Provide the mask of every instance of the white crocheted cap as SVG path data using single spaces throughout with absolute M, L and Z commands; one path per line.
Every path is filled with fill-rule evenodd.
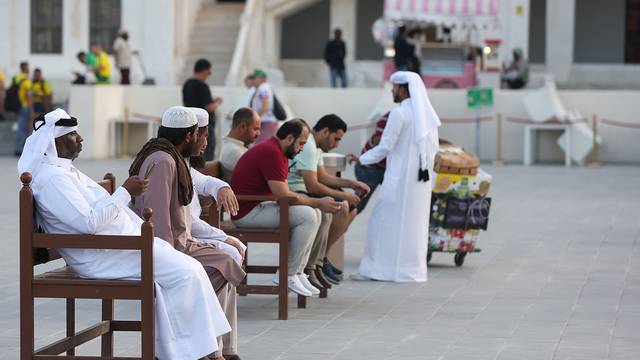
M 187 108 L 183 106 L 174 106 L 167 109 L 164 113 L 162 117 L 162 126 L 169 128 L 189 128 L 199 123 L 194 112 Z

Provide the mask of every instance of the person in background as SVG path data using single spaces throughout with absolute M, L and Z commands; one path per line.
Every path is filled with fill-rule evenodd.
M 22 150 L 24 146 L 26 138 L 31 134 L 31 127 L 33 116 L 31 111 L 32 107 L 31 102 L 31 90 L 32 84 L 29 78 L 29 64 L 26 62 L 20 62 L 20 72 L 13 78 L 12 82 L 18 88 L 17 93 L 20 106 L 18 117 L 18 125 L 16 135 L 16 145 L 14 154 L 17 158 L 22 154 Z
M 256 89 L 250 101 L 250 107 L 260 115 L 261 119 L 261 132 L 254 144 L 258 144 L 264 141 L 271 139 L 276 133 L 278 129 L 277 119 L 276 118 L 273 111 L 274 105 L 274 97 L 273 90 L 267 80 L 267 75 L 263 70 L 257 69 L 253 72 L 254 81 L 254 85 Z
M 512 53 L 513 55 L 513 59 L 509 66 L 503 66 L 503 71 L 502 78 L 503 84 L 510 89 L 520 89 L 525 87 L 528 81 L 528 76 L 529 72 L 528 63 L 523 57 L 523 53 L 521 48 L 515 48 Z
M 242 155 L 247 151 L 250 144 L 259 136 L 261 128 L 261 121 L 259 116 L 254 110 L 245 107 L 237 110 L 233 115 L 232 126 L 227 136 L 222 139 L 220 159 L 223 180 L 230 182 L 235 166 Z
M 88 65 L 93 65 L 93 71 L 95 75 L 97 80 L 97 84 L 110 84 L 111 69 L 111 65 L 108 54 L 104 51 L 101 45 L 95 42 L 91 47 L 91 52 L 94 57 L 95 55 L 95 63 L 91 62 L 88 58 Z
M 49 82 L 45 80 L 42 76 L 42 72 L 40 68 L 35 68 L 33 75 L 31 92 L 32 98 L 32 111 L 35 117 L 39 115 L 39 114 L 46 113 L 52 110 L 52 88 Z
M 113 48 L 115 56 L 116 66 L 120 71 L 121 77 L 121 85 L 130 85 L 130 69 L 132 62 L 132 53 L 128 41 L 128 33 L 125 29 L 120 29 L 117 37 L 113 44 Z
M 344 61 L 346 54 L 346 47 L 345 43 L 342 39 L 342 30 L 337 27 L 334 31 L 334 38 L 327 43 L 325 47 L 324 56 L 325 62 L 329 65 L 331 86 L 335 88 L 337 85 L 337 77 L 339 77 L 343 88 L 347 88 L 347 78 Z
M 394 59 L 394 63 L 396 71 L 400 71 L 407 70 L 411 58 L 414 57 L 415 50 L 414 46 L 410 44 L 407 40 L 406 35 L 406 27 L 403 25 L 397 28 L 397 34 L 394 40 L 394 48 L 395 52 Z
M 196 61 L 192 78 L 188 79 L 183 85 L 182 90 L 182 95 L 183 105 L 187 107 L 195 107 L 205 109 L 209 114 L 209 120 L 207 144 L 204 154 L 205 161 L 210 161 L 215 159 L 215 146 L 216 145 L 215 130 L 216 121 L 215 116 L 215 112 L 222 103 L 222 98 L 218 97 L 213 98 L 210 91 L 209 86 L 206 81 L 211 74 L 211 64 L 208 60 L 200 58 Z
M 256 89 L 254 83 L 254 78 L 253 74 L 248 74 L 250 75 L 245 76 L 244 80 L 245 88 L 245 94 L 243 100 L 242 106 L 244 107 L 249 106 L 250 108 L 251 104 L 250 103 L 253 95 Z
M 93 72 L 96 62 L 96 57 L 90 52 L 86 53 L 83 51 L 79 51 L 76 56 L 77 59 L 81 65 L 81 67 L 74 67 L 72 71 L 75 77 L 72 84 L 95 84 L 96 80 Z
M 5 94 L 5 76 L 4 72 L 0 69 L 0 120 L 3 120 L 4 118 L 3 114 L 5 110 L 4 104 Z
M 357 205 L 357 210 L 358 214 L 363 211 L 376 188 L 382 183 L 386 166 L 386 162 L 384 159 L 377 163 L 368 165 L 363 165 L 357 162 L 357 156 L 350 154 L 347 157 L 350 163 L 356 162 L 355 169 L 355 175 L 357 180 L 366 183 L 370 188 L 370 192 L 362 196 L 359 203 Z M 377 120 L 375 130 L 370 139 L 365 144 L 361 152 L 362 155 L 379 144 L 381 138 L 389 116 L 390 112 L 386 112 L 381 118 Z

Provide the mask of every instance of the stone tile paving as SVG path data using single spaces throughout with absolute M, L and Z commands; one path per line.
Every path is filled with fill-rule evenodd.
M 429 271 L 429 282 L 421 284 L 399 284 L 346 281 L 332 290 L 328 299 L 311 299 L 307 309 L 296 309 L 293 295 L 290 302 L 290 321 L 276 321 L 276 299 L 270 296 L 239 297 L 240 353 L 243 359 L 442 359 L 640 359 L 640 186 L 640 167 L 610 166 L 596 169 L 544 166 L 532 167 L 508 166 L 500 168 L 486 167 L 495 176 L 491 192 L 494 199 L 489 231 L 480 238 L 481 253 L 468 256 L 463 267 L 455 267 L 451 255 L 435 253 Z M 18 359 L 18 306 L 17 179 L 14 159 L 0 159 L 0 183 L 5 190 L 0 212 L 5 220 L 0 225 L 3 249 L 0 255 L 0 359 Z M 38 344 L 61 337 L 64 332 L 64 303 L 56 300 L 40 300 L 36 306 Z M 347 236 L 346 255 L 346 274 L 356 270 L 362 251 L 368 212 L 355 220 Z M 108 169 L 116 174 L 121 183 L 130 161 L 108 160 L 96 162 L 80 161 L 79 168 L 97 179 Z M 116 334 L 117 354 L 134 355 L 138 353 L 138 335 Z M 78 306 L 78 327 L 96 320 L 99 313 L 96 301 L 81 301 Z M 135 318 L 139 315 L 136 302 L 120 302 L 115 309 L 120 317 Z M 266 246 L 252 249 L 252 259 L 275 263 L 274 250 Z M 79 354 L 96 354 L 99 344 L 93 341 L 80 349 Z

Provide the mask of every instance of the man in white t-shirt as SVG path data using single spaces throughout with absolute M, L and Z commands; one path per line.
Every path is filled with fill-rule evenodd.
M 274 114 L 274 98 L 273 91 L 270 84 L 267 81 L 267 75 L 263 70 L 257 69 L 252 74 L 254 78 L 253 83 L 255 91 L 250 101 L 250 107 L 260 115 L 261 121 L 261 133 L 253 144 L 257 144 L 263 141 L 268 140 L 276 134 L 278 127 L 277 120 Z
M 229 183 L 235 166 L 242 155 L 248 150 L 248 146 L 259 136 L 261 129 L 261 120 L 257 113 L 251 109 L 244 107 L 239 109 L 234 113 L 232 121 L 232 127 L 227 136 L 222 139 L 222 143 L 220 160 L 222 171 L 222 179 Z
M 117 37 L 113 44 L 113 50 L 115 55 L 116 67 L 120 70 L 121 76 L 121 84 L 126 85 L 130 84 L 130 69 L 132 61 L 132 55 L 130 47 L 128 41 L 128 32 L 122 28 L 119 32 Z
M 344 234 L 357 212 L 355 208 L 360 201 L 360 195 L 366 195 L 370 190 L 369 186 L 361 182 L 348 179 L 343 179 L 328 173 L 324 167 L 323 154 L 337 147 L 347 130 L 347 125 L 341 118 L 334 114 L 324 115 L 316 124 L 303 149 L 294 159 L 289 161 L 288 186 L 293 191 L 304 193 L 311 197 L 322 197 L 329 196 L 342 203 L 341 210 L 333 214 L 323 212 L 319 231 L 315 239 L 305 271 L 309 275 L 309 279 L 315 287 L 326 280 L 337 285 L 341 279 L 341 270 L 334 267 L 326 258 L 326 254 L 334 243 Z M 349 191 L 342 190 L 342 188 L 350 188 L 356 191 L 359 195 Z

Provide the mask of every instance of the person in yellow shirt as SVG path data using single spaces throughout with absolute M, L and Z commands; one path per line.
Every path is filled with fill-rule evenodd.
M 0 118 L 3 118 L 2 112 L 3 114 L 5 110 L 4 104 L 5 92 L 5 76 L 2 70 L 0 70 L 0 114 Z
M 96 62 L 95 66 L 93 70 L 97 80 L 98 84 L 110 84 L 111 66 L 108 54 L 105 52 L 100 44 L 94 43 L 91 47 L 91 52 L 96 58 Z
M 14 155 L 20 157 L 26 138 L 31 134 L 31 122 L 33 118 L 31 110 L 31 81 L 29 78 L 29 64 L 26 62 L 21 62 L 20 65 L 21 72 L 13 78 L 12 83 L 19 84 L 18 91 L 18 97 L 20 104 L 20 108 L 18 118 L 18 125 L 16 135 L 16 145 Z
M 52 89 L 50 83 L 43 79 L 41 69 L 37 67 L 34 71 L 31 87 L 32 103 L 32 109 L 34 117 L 37 117 L 39 114 L 46 113 L 52 110 L 51 105 L 52 93 Z

